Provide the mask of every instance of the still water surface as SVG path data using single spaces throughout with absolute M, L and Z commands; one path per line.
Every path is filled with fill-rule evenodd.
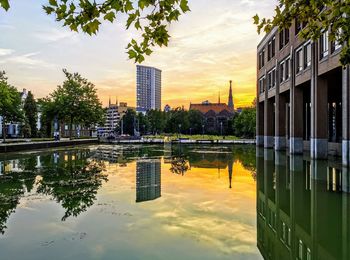
M 70 149 L 2 155 L 0 161 L 0 259 L 263 259 L 349 259 L 349 222 L 350 206 L 345 171 L 335 163 L 325 162 L 311 162 L 306 159 L 257 150 L 253 147 L 226 146 L 87 146 L 76 149 Z

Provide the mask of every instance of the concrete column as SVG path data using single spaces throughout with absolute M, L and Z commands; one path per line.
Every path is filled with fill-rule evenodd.
M 290 93 L 291 107 L 291 113 L 290 125 L 291 129 L 290 134 L 291 134 L 290 141 L 290 153 L 293 154 L 302 154 L 303 152 L 303 90 L 294 86 L 291 89 Z
M 280 95 L 280 69 L 277 62 L 276 63 L 276 89 L 275 102 L 276 106 L 275 107 L 275 149 L 276 151 L 283 150 L 286 148 L 286 134 L 285 130 L 286 124 L 285 118 L 286 108 L 286 102 L 284 97 Z
M 274 118 L 273 111 L 273 103 L 272 101 L 268 99 L 268 93 L 267 78 L 267 74 L 265 70 L 265 92 L 264 111 L 264 148 L 273 148 L 273 143 L 274 145 L 273 138 L 274 140 L 273 127 L 273 122 Z
M 342 151 L 343 165 L 349 167 L 350 165 L 350 93 L 349 95 L 350 89 L 350 67 L 348 66 L 343 70 L 342 87 L 342 110 L 343 108 L 342 115 L 342 122 L 343 128 L 342 132 L 343 136 L 342 147 Z
M 273 148 L 274 142 L 274 127 L 273 129 L 274 123 L 274 102 L 271 100 L 273 99 L 267 99 L 265 100 L 264 127 L 264 147 L 267 148 Z
M 276 102 L 275 129 L 275 150 L 277 151 L 284 150 L 286 147 L 286 141 L 287 143 L 286 136 L 286 98 L 282 95 L 278 94 L 278 96 L 276 93 Z
M 311 158 L 318 159 L 327 159 L 328 155 L 328 87 L 327 80 L 317 77 L 311 94 L 312 104 L 312 116 L 311 127 L 313 128 L 311 132 Z
M 293 48 L 291 48 L 291 76 L 290 103 L 290 143 L 289 150 L 291 154 L 303 154 L 303 91 L 295 86 L 295 75 L 296 77 L 295 68 L 295 57 Z
M 328 85 L 326 80 L 318 76 L 318 45 L 316 42 L 312 44 L 312 61 L 311 68 L 312 72 L 311 87 L 311 144 L 310 146 L 311 158 L 316 159 L 327 159 L 328 155 Z
M 260 147 L 263 147 L 264 145 L 264 104 L 263 102 L 259 103 L 257 100 L 257 106 L 256 131 L 256 145 Z

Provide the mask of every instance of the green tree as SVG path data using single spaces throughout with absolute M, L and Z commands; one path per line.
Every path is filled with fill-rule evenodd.
M 167 113 L 167 118 L 165 131 L 168 133 L 177 133 L 181 132 L 182 133 L 189 130 L 190 126 L 190 124 L 188 116 L 188 112 L 184 110 L 185 109 L 179 107 Z
M 350 0 L 344 0 L 279 0 L 279 5 L 276 7 L 274 16 L 270 19 L 264 18 L 261 19 L 257 14 L 254 18 L 254 22 L 258 27 L 258 32 L 264 31 L 269 32 L 276 26 L 281 29 L 290 27 L 294 19 L 296 19 L 301 23 L 307 24 L 301 32 L 301 36 L 306 39 L 318 40 L 324 30 L 328 30 L 330 39 L 337 42 L 343 46 L 340 61 L 343 65 L 350 65 Z
M 240 137 L 249 138 L 253 138 L 255 137 L 256 127 L 256 109 L 252 107 L 253 108 L 244 108 L 241 113 L 234 118 L 233 125 L 234 132 L 236 136 Z
M 6 141 L 6 124 L 10 122 L 18 122 L 22 121 L 23 117 L 21 103 L 21 99 L 20 94 L 15 87 L 11 86 L 7 81 L 6 75 L 4 71 L 0 72 L 0 114 L 2 118 L 2 135 L 5 143 Z
M 133 136 L 134 135 L 134 131 L 136 126 L 135 125 L 136 118 L 137 116 L 135 111 L 129 108 L 125 114 L 122 119 L 123 121 L 123 133 L 126 134 Z
M 201 112 L 197 110 L 189 110 L 188 113 L 188 118 L 192 134 L 200 134 L 202 131 L 203 116 Z
M 29 123 L 27 118 L 24 119 L 24 123 L 21 127 L 21 136 L 26 137 L 24 138 L 28 138 L 31 137 L 32 133 L 31 131 L 31 127 Z
M 70 135 L 70 139 L 72 136 L 73 124 L 81 124 L 88 126 L 95 124 L 103 123 L 104 119 L 104 111 L 98 98 L 95 86 L 86 79 L 85 79 L 78 73 L 71 74 L 66 70 L 63 71 L 67 79 L 64 81 L 63 85 L 58 87 L 51 95 L 54 105 L 54 111 L 56 111 L 59 119 L 69 123 Z
M 163 112 L 159 110 L 151 110 L 147 112 L 147 119 L 148 117 L 150 131 L 154 134 L 159 134 L 164 132 L 165 122 L 164 112 Z
M 27 125 L 28 124 L 29 125 L 32 138 L 37 136 L 37 127 L 38 113 L 37 104 L 31 91 L 30 90 L 24 104 L 24 111 Z
M 140 133 L 143 135 L 147 134 L 149 130 L 150 126 L 150 124 L 147 116 L 146 116 L 142 113 L 138 113 L 137 117 L 138 119 L 140 129 Z
M 129 58 L 135 60 L 135 62 L 142 62 L 145 55 L 150 55 L 154 46 L 167 46 L 170 36 L 168 32 L 168 26 L 173 22 L 177 21 L 182 14 L 189 11 L 188 0 L 109 0 L 99 1 L 77 0 L 49 0 L 47 5 L 42 7 L 49 16 L 51 14 L 55 16 L 56 21 L 63 22 L 63 26 L 67 26 L 73 31 L 82 31 L 90 35 L 97 33 L 101 24 L 104 20 L 112 23 L 125 14 L 127 17 L 125 26 L 128 30 L 131 26 L 141 33 L 141 38 L 140 43 L 133 39 L 127 46 L 128 50 Z M 9 0 L 0 0 L 0 6 L 6 10 L 10 9 Z
M 38 100 L 38 109 L 41 113 L 41 117 L 40 119 L 41 123 L 41 127 L 40 134 L 41 136 L 50 137 L 51 137 L 52 131 L 52 123 L 54 119 L 56 114 L 57 114 L 55 106 L 51 98 L 46 97 Z

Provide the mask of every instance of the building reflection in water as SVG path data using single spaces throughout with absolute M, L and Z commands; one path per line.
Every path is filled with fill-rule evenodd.
M 136 202 L 142 202 L 147 201 L 154 200 L 161 197 L 161 159 L 144 160 L 140 160 L 136 162 Z
M 265 259 L 350 259 L 350 206 L 349 183 L 349 171 L 334 163 L 325 161 L 311 161 L 300 156 L 292 156 L 267 150 L 257 150 L 257 241 L 259 250 Z

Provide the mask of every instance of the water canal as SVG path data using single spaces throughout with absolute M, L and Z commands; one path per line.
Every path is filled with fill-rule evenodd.
M 275 153 L 271 151 L 257 150 L 252 146 L 87 146 L 74 149 L 68 149 L 0 155 L 0 259 L 247 259 L 350 259 L 350 227 L 349 223 L 350 205 L 348 173 L 333 161 L 314 162 L 302 157 L 290 157 L 283 153 Z

